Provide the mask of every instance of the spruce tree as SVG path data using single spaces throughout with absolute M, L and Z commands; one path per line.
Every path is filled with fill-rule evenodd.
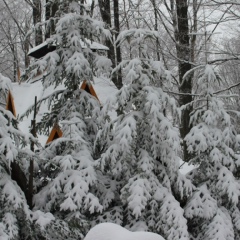
M 221 87 L 221 78 L 216 70 L 210 65 L 198 67 L 198 76 L 199 95 L 194 102 L 194 109 L 191 115 L 191 124 L 194 126 L 186 137 L 186 141 L 189 153 L 192 155 L 191 163 L 196 164 L 196 168 L 187 175 L 197 187 L 194 193 L 185 206 L 185 215 L 188 220 L 189 230 L 193 239 L 239 239 L 239 224 L 237 219 L 239 218 L 239 183 L 235 177 L 236 169 L 236 156 L 234 151 L 234 147 L 236 143 L 236 132 L 232 123 L 232 117 L 226 109 L 224 103 L 221 99 L 228 96 L 214 93 L 216 86 Z
M 30 210 L 27 202 L 28 192 L 27 193 L 28 185 L 28 180 L 27 182 L 29 163 L 31 158 L 35 157 L 33 152 L 29 150 L 29 145 L 32 140 L 36 143 L 36 141 L 31 134 L 25 134 L 17 128 L 17 120 L 11 111 L 7 110 L 4 101 L 6 104 L 6 97 L 12 89 L 11 80 L 0 74 L 0 93 L 2 105 L 0 107 L 0 156 L 1 154 L 0 163 L 0 239 L 4 240 L 17 239 L 39 239 L 39 236 L 43 236 L 43 228 L 51 222 L 54 218 L 49 214 L 47 215 L 40 211 L 35 212 Z
M 187 222 L 183 215 L 183 210 L 174 196 L 175 192 L 181 198 L 188 197 L 194 188 L 190 181 L 178 172 L 179 165 L 180 139 L 177 127 L 173 126 L 171 119 L 177 117 L 179 113 L 174 100 L 159 87 L 161 81 L 168 81 L 170 77 L 169 72 L 165 70 L 161 61 L 153 61 L 148 55 L 146 42 L 159 37 L 158 32 L 140 29 L 131 29 L 121 32 L 117 40 L 118 45 L 130 40 L 133 58 L 124 61 L 113 71 L 117 71 L 120 67 L 123 71 L 125 84 L 109 102 L 103 106 L 102 113 L 100 120 L 102 128 L 99 132 L 95 147 L 102 150 L 102 155 L 95 163 L 102 180 L 96 190 L 102 203 L 104 212 L 94 222 L 102 222 L 107 221 L 117 223 L 132 230 L 146 230 L 158 233 L 166 239 L 188 239 Z M 107 115 L 116 110 L 117 115 L 111 118 Z
M 11 111 L 6 110 L 4 104 L 0 106 L 0 153 L 1 157 L 0 164 L 0 229 L 0 239 L 13 239 L 19 237 L 20 233 L 22 230 L 20 226 L 22 221 L 26 224 L 26 230 L 29 226 L 28 222 L 30 218 L 27 204 L 25 196 L 23 191 L 18 185 L 11 177 L 12 173 L 11 165 L 15 160 L 23 168 L 26 163 L 26 158 L 25 160 L 26 155 L 24 151 L 18 148 L 21 141 L 25 141 L 25 137 L 23 133 L 16 129 L 16 119 L 13 115 Z M 12 91 L 11 80 L 7 78 L 0 74 L 0 80 L 1 102 L 6 104 L 6 97 L 11 89 Z
M 42 72 L 43 76 L 43 85 L 46 90 L 52 86 L 56 89 L 44 99 L 40 100 L 39 104 L 43 101 L 47 101 L 49 105 L 49 112 L 44 115 L 42 119 L 37 125 L 39 131 L 45 132 L 50 127 L 59 124 L 63 133 L 62 137 L 51 142 L 40 152 L 40 156 L 41 176 L 45 179 L 39 187 L 40 191 L 34 197 L 35 210 L 41 210 L 47 213 L 52 213 L 57 221 L 56 225 L 58 230 L 54 232 L 48 230 L 48 236 L 62 237 L 73 238 L 82 238 L 86 234 L 90 227 L 90 220 L 92 215 L 102 212 L 103 207 L 93 189 L 97 182 L 97 175 L 94 168 L 94 158 L 93 145 L 98 128 L 96 119 L 97 120 L 100 110 L 100 103 L 95 97 L 90 95 L 87 91 L 80 89 L 81 84 L 86 80 L 88 85 L 93 81 L 94 76 L 110 70 L 111 62 L 103 54 L 99 54 L 91 49 L 92 40 L 98 40 L 101 36 L 109 37 L 109 32 L 104 29 L 104 23 L 93 19 L 88 15 L 88 8 L 77 1 L 64 1 L 59 3 L 59 8 L 54 18 L 50 21 L 56 23 L 55 30 L 56 32 L 47 40 L 49 45 L 56 45 L 56 50 L 47 54 L 42 58 L 36 61 L 30 68 L 29 76 L 33 79 L 36 73 Z

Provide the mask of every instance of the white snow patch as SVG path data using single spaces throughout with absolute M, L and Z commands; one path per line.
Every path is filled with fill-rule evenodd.
M 180 161 L 180 167 L 179 171 L 183 174 L 185 175 L 186 174 L 195 168 L 197 167 L 191 164 L 189 164 L 186 162 Z
M 90 230 L 86 236 L 84 240 L 163 240 L 165 239 L 161 236 L 157 234 L 150 232 L 132 232 L 116 224 L 112 223 L 102 223 L 97 225 Z
M 36 223 L 40 226 L 43 231 L 45 227 L 45 226 L 49 224 L 51 221 L 55 220 L 55 218 L 52 214 L 48 212 L 49 213 L 46 213 L 42 212 L 38 210 L 32 213 L 32 220 L 35 221 L 36 221 Z

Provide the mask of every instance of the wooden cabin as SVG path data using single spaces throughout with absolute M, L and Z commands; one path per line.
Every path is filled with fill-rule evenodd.
M 52 52 L 57 49 L 57 48 L 56 44 L 51 44 L 50 45 L 48 41 L 46 41 L 41 44 L 29 50 L 29 51 L 28 55 L 33 57 L 37 59 L 44 57 L 47 53 Z M 84 43 L 81 39 L 80 41 L 82 48 L 85 48 L 90 47 L 90 48 L 93 52 L 98 51 L 105 51 L 105 52 L 109 50 L 109 48 L 104 45 L 101 44 L 93 41 L 87 40 Z M 62 137 L 63 134 L 59 125 L 55 124 L 52 129 L 48 138 L 46 142 L 46 144 L 48 144 L 58 138 Z M 93 96 L 100 102 L 95 90 L 91 83 L 90 83 L 85 80 L 84 80 L 80 88 L 80 89 L 84 90 Z

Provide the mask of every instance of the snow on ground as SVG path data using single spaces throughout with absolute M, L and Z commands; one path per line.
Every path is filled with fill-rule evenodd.
M 84 240 L 164 240 L 164 238 L 157 234 L 150 232 L 142 232 L 136 231 L 138 232 L 132 232 L 116 224 L 110 223 L 102 223 L 97 225 L 90 230 L 86 236 Z

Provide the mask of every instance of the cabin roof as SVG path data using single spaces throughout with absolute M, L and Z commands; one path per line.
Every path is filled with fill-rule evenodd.
M 44 90 L 42 83 L 40 80 L 31 83 L 27 82 L 22 82 L 21 84 L 13 83 L 13 88 L 12 95 L 14 96 L 15 104 L 17 111 L 20 116 L 25 113 L 28 108 L 34 104 L 34 100 L 36 95 L 38 101 L 44 98 L 56 90 L 60 90 L 64 89 L 63 84 L 55 89 L 54 86 L 50 86 L 50 87 Z M 94 82 L 90 83 L 93 87 L 98 98 L 102 105 L 112 96 L 114 96 L 117 91 L 116 87 L 109 79 L 101 78 L 94 78 Z M 31 125 L 31 121 L 33 117 L 33 112 L 30 115 L 23 118 L 23 121 L 19 121 L 19 127 L 23 132 L 28 133 Z M 44 113 L 49 111 L 47 102 L 43 102 L 39 109 L 36 117 L 36 121 L 40 121 L 44 114 Z M 48 136 L 42 135 L 38 135 L 39 141 L 44 145 L 46 142 Z M 83 81 L 81 87 L 84 88 Z M 113 113 L 114 117 L 116 115 Z
M 35 47 L 31 48 L 28 53 L 28 55 L 33 57 L 37 59 L 38 59 L 44 56 L 48 53 L 53 51 L 56 50 L 56 44 L 53 43 L 49 43 L 49 40 L 46 40 L 46 41 L 40 44 Z M 106 46 L 102 44 L 92 41 L 91 41 L 87 39 L 86 41 L 89 45 L 91 50 L 104 50 L 106 51 L 110 49 Z M 87 47 L 86 43 L 81 40 L 80 41 L 82 48 L 87 48 Z
M 37 59 L 38 59 L 44 56 L 48 53 L 54 51 L 56 49 L 56 45 L 49 45 L 46 41 L 41 44 L 35 47 L 30 49 L 28 53 L 28 55 Z

